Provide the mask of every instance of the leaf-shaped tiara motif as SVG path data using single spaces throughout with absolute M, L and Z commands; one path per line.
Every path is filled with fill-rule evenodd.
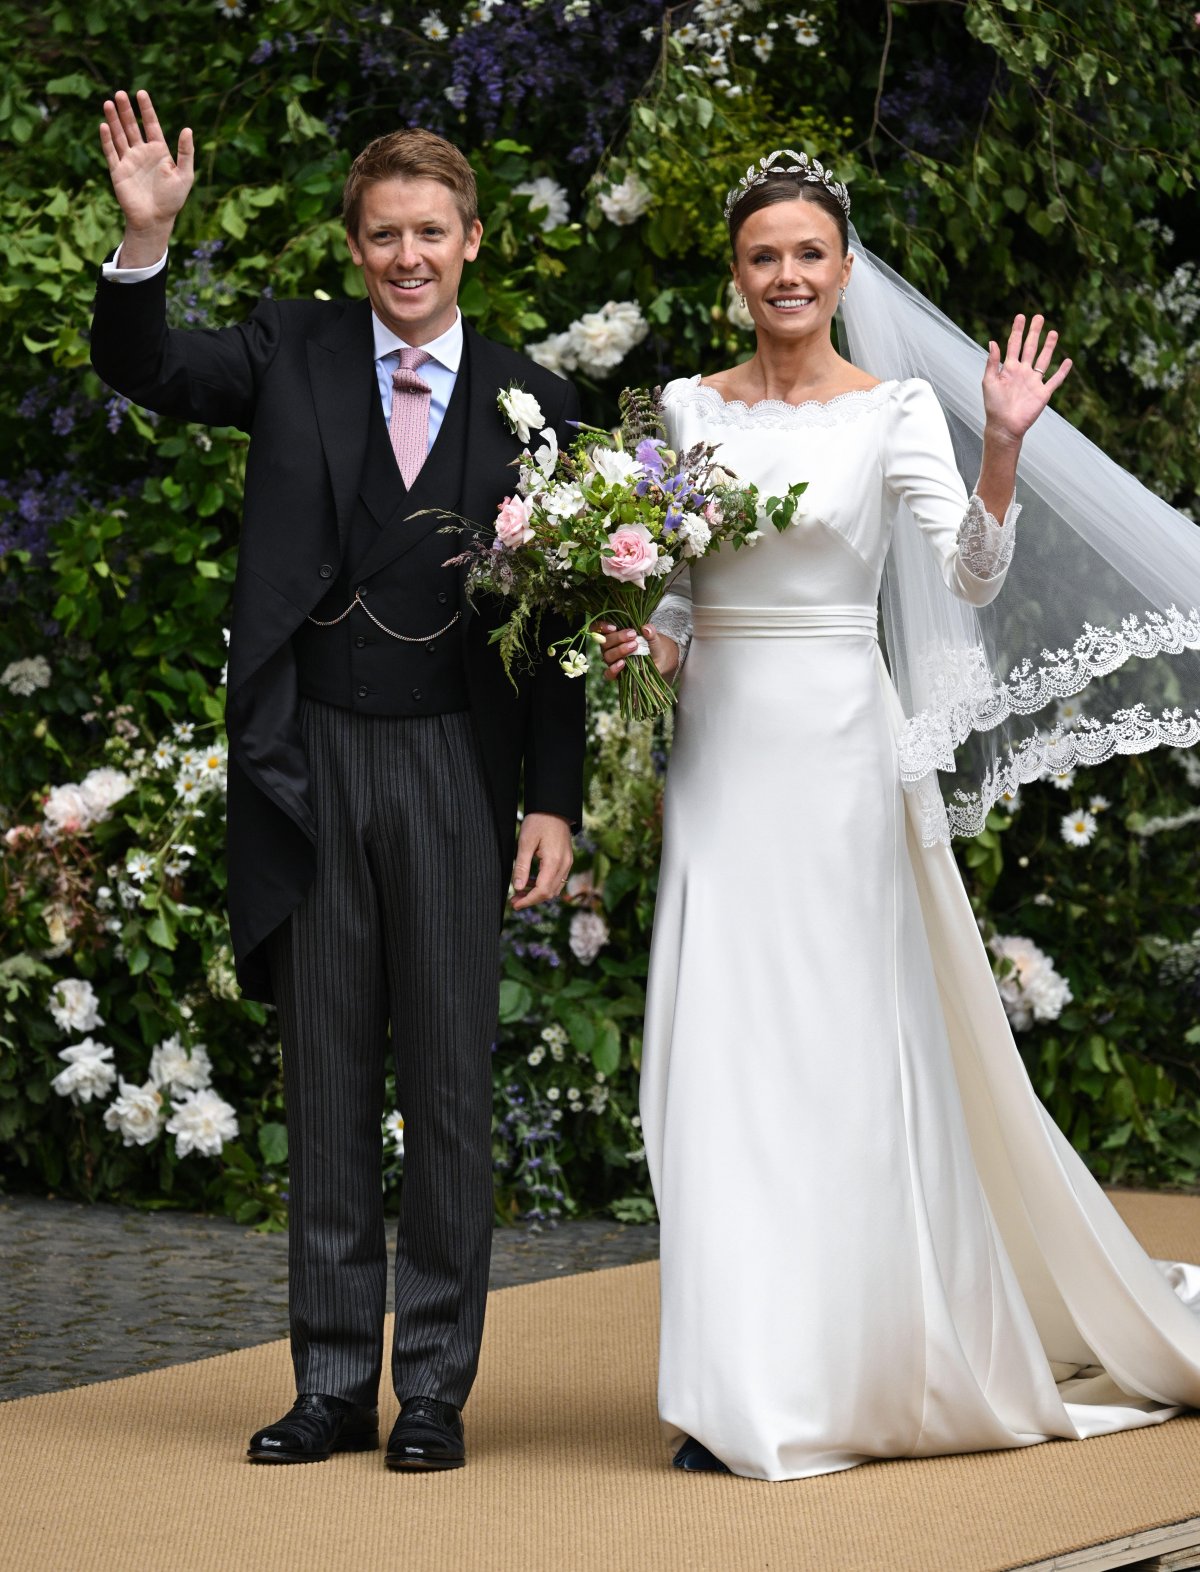
M 849 217 L 850 199 L 847 187 L 844 183 L 836 181 L 817 159 L 810 160 L 806 152 L 780 148 L 760 158 L 757 165 L 751 164 L 744 177 L 729 191 L 725 201 L 724 214 L 727 221 L 736 204 L 753 187 L 763 183 L 774 175 L 796 175 L 808 182 L 824 184 Z

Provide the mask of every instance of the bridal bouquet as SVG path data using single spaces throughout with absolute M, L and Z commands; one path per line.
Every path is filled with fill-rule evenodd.
M 682 565 L 727 545 L 735 551 L 762 538 L 761 521 L 781 531 L 789 526 L 806 483 L 793 484 L 783 498 L 760 499 L 757 487 L 743 483 L 716 462 L 717 446 L 700 444 L 679 455 L 666 446 L 658 398 L 642 390 L 625 390 L 620 397 L 621 426 L 613 433 L 587 427 L 563 450 L 534 397 L 516 386 L 500 393 L 499 409 L 523 443 L 539 430 L 539 446 L 523 454 L 515 494 L 503 500 L 490 533 L 480 532 L 460 561 L 469 563 L 467 592 L 488 591 L 512 602 L 511 615 L 493 634 L 510 678 L 515 663 L 532 664 L 545 612 L 559 612 L 575 630 L 548 648 L 570 677 L 587 671 L 589 644 L 604 639 L 592 629 L 599 618 L 640 629 L 650 621 Z M 618 679 L 621 713 L 628 719 L 645 719 L 665 712 L 674 701 L 674 690 L 655 668 L 643 641 L 638 656 L 627 662 Z

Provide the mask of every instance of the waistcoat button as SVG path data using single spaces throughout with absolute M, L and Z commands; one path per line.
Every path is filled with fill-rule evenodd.
M 438 593 L 437 598 L 439 604 L 446 604 L 448 600 L 447 592 L 443 591 Z
M 368 694 L 368 688 L 364 685 L 360 685 L 357 690 L 359 698 L 365 698 Z
M 356 592 L 359 597 L 364 598 L 367 594 L 367 587 L 364 585 L 358 585 Z
M 422 697 L 421 689 L 417 688 L 413 688 L 411 691 L 411 696 L 414 701 L 420 701 Z
M 425 646 L 427 655 L 433 656 L 436 651 L 435 643 L 431 642 Z
M 364 636 L 358 635 L 355 640 L 356 647 L 362 649 L 366 644 L 366 640 Z
M 319 576 L 326 581 L 332 577 L 334 571 L 332 566 L 328 564 L 322 564 L 319 569 Z

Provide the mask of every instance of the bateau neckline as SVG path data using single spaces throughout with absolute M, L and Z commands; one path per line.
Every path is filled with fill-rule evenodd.
M 709 395 L 724 409 L 738 409 L 751 413 L 768 409 L 778 409 L 792 412 L 812 409 L 827 410 L 839 404 L 859 398 L 875 396 L 880 390 L 898 385 L 895 378 L 883 379 L 868 388 L 851 389 L 825 400 L 811 399 L 796 403 L 780 399 L 763 399 L 751 404 L 739 399 L 725 399 L 716 387 L 702 383 L 702 373 L 696 373 L 690 378 L 685 379 L 695 391 Z

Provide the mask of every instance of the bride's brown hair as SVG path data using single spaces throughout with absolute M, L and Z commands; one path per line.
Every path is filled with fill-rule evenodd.
M 728 218 L 728 226 L 731 251 L 736 259 L 737 240 L 741 227 L 752 214 L 773 203 L 800 199 L 813 203 L 830 217 L 838 230 L 843 256 L 848 252 L 848 218 L 841 204 L 823 184 L 780 172 L 750 187 L 732 208 Z

